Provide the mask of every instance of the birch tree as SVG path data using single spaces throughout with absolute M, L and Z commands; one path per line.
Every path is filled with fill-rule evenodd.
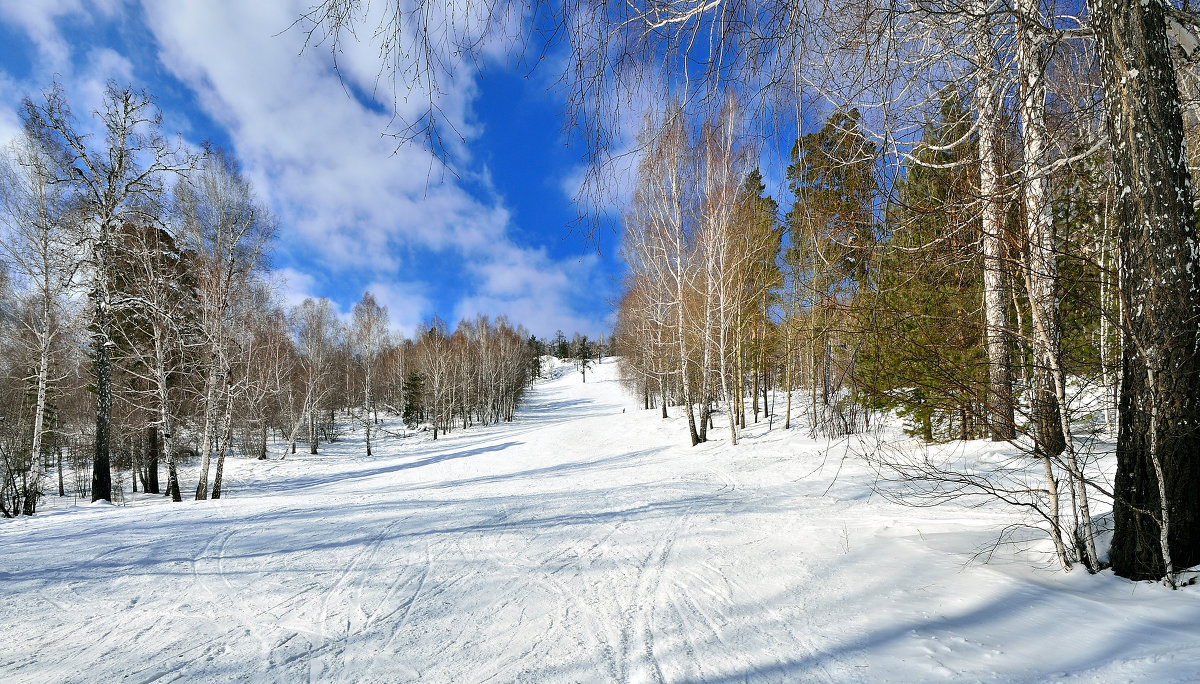
M 356 303 L 353 310 L 353 320 L 351 334 L 359 360 L 364 372 L 364 391 L 363 402 L 366 455 L 372 456 L 371 437 L 373 403 L 372 399 L 373 371 L 376 367 L 378 357 L 384 346 L 387 333 L 387 308 L 379 305 L 370 292 L 365 292 L 360 302 Z
M 109 442 L 112 405 L 111 362 L 114 305 L 117 294 L 109 279 L 117 229 L 122 221 L 143 212 L 143 207 L 156 201 L 162 193 L 164 175 L 183 172 L 193 164 L 191 159 L 168 145 L 161 133 L 161 115 L 149 93 L 108 83 L 101 108 L 94 116 L 104 135 L 104 144 L 99 150 L 92 146 L 89 135 L 81 131 L 57 82 L 46 91 L 40 104 L 26 97 L 21 108 L 26 128 L 56 163 L 53 182 L 66 184 L 76 196 L 80 213 L 78 225 L 85 255 L 92 323 L 92 353 L 96 376 L 96 421 L 91 500 L 109 500 L 112 495 Z
M 234 290 L 246 286 L 275 231 L 275 222 L 268 210 L 256 201 L 251 188 L 230 156 L 219 151 L 208 154 L 187 183 L 181 184 L 176 193 L 175 218 L 184 237 L 184 244 L 195 253 L 201 321 L 200 331 L 205 345 L 204 395 L 202 401 L 204 415 L 201 439 L 201 467 L 195 495 L 197 501 L 208 498 L 209 470 L 218 445 L 219 411 L 229 387 L 229 359 L 225 351 L 229 330 Z
M 706 123 L 703 127 L 699 144 L 702 169 L 698 175 L 700 203 L 697 230 L 700 252 L 705 262 L 706 292 L 705 343 L 714 349 L 722 397 L 726 405 L 731 444 L 737 445 L 737 421 L 734 414 L 734 395 L 730 364 L 735 341 L 737 319 L 745 304 L 741 299 L 743 274 L 751 264 L 751 256 L 742 248 L 746 244 L 736 238 L 736 233 L 746 230 L 734 224 L 744 164 L 742 159 L 740 121 L 735 101 L 731 97 L 725 102 L 714 121 Z
M 652 274 L 652 278 L 665 284 L 668 303 L 673 313 L 673 333 L 677 347 L 676 370 L 683 404 L 687 417 L 690 442 L 694 446 L 701 441 L 695 418 L 694 406 L 697 401 L 692 390 L 688 345 L 689 318 L 687 308 L 688 294 L 695 274 L 686 212 L 688 208 L 689 142 L 682 109 L 674 104 L 665 110 L 661 125 L 648 120 L 645 131 L 646 146 L 638 170 L 638 187 L 635 191 L 634 203 L 638 212 L 636 222 L 630 226 L 637 231 L 627 234 L 631 249 Z
M 993 18 L 989 0 L 975 0 L 971 8 L 975 16 L 970 26 L 976 68 L 973 86 L 974 102 L 977 113 L 977 144 L 979 164 L 979 183 L 981 244 L 983 259 L 985 339 L 989 377 L 987 405 L 992 439 L 996 441 L 1011 440 L 1016 437 L 1010 358 L 1012 344 L 1008 331 L 1008 305 L 1010 298 L 1004 265 L 1004 240 L 1001 180 L 1003 173 L 999 160 L 1001 136 L 1000 110 L 1004 94 L 1004 81 L 997 67 L 999 56 L 994 43 Z
M 289 440 L 294 447 L 298 431 L 307 420 L 311 455 L 318 453 L 317 413 L 330 388 L 330 375 L 334 369 L 334 354 L 340 333 L 339 326 L 330 301 L 324 298 L 317 299 L 306 298 L 301 304 L 293 309 L 290 317 L 298 356 L 297 376 L 302 387 L 301 401 L 292 426 Z
M 1200 563 L 1200 336 L 1200 248 L 1197 244 L 1194 199 L 1185 151 L 1180 100 L 1167 35 L 1195 50 L 1195 37 L 1162 3 L 1131 0 L 1095 0 L 1090 3 L 1104 85 L 1104 104 L 1116 175 L 1123 342 L 1114 510 L 1115 528 L 1110 557 L 1115 573 L 1135 579 L 1163 579 L 1173 586 L 1176 571 Z
M 33 315 L 18 318 L 35 346 L 36 368 L 33 380 L 35 398 L 28 466 L 28 485 L 21 513 L 33 515 L 40 493 L 42 450 L 46 424 L 47 398 L 53 384 L 61 378 L 51 377 L 51 361 L 64 318 L 63 299 L 74 280 L 77 269 L 70 238 L 73 217 L 67 186 L 56 183 L 53 160 L 27 132 L 7 147 L 0 168 L 0 222 L 3 226 L 3 237 L 0 241 L 0 255 L 14 266 L 28 287 L 28 299 Z

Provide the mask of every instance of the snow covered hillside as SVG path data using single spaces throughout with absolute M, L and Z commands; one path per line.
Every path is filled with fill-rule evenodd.
M 1039 569 L 1031 552 L 1001 548 L 987 564 L 971 558 L 1013 519 L 1011 512 L 992 507 L 903 508 L 872 494 L 872 472 L 838 446 L 807 440 L 801 430 L 751 428 L 740 446 L 730 447 L 718 421 L 714 442 L 689 449 L 678 416 L 666 421 L 624 396 L 608 360 L 582 381 L 570 371 L 536 387 L 515 423 L 455 432 L 434 442 L 425 434 L 384 438 L 370 460 L 354 436 L 322 449 L 321 455 L 228 463 L 228 499 L 172 505 L 161 497 L 135 497 L 128 506 L 79 506 L 0 523 L 0 620 L 6 635 L 0 650 L 0 681 L 13 682 L 378 681 L 466 682 L 1003 681 L 1200 681 L 1200 593 L 1097 576 Z

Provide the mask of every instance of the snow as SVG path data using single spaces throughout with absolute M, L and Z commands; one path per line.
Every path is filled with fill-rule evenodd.
M 872 471 L 854 456 L 856 445 L 808 439 L 802 430 L 750 428 L 737 448 L 719 440 L 690 449 L 677 411 L 666 422 L 622 393 L 611 359 L 592 368 L 586 384 L 566 366 L 537 388 L 514 424 L 458 431 L 432 442 L 427 432 L 382 438 L 370 460 L 354 437 L 322 448 L 322 454 L 227 463 L 227 499 L 173 504 L 155 496 L 128 496 L 126 506 L 68 506 L 0 524 L 0 618 L 8 635 L 0 652 L 0 680 L 7 682 L 85 681 L 632 682 L 834 681 L 841 682 L 1020 681 L 1195 681 L 1200 675 L 1200 593 L 1075 571 L 1067 575 L 1047 567 L 1044 542 L 1001 546 L 985 561 L 977 556 L 1016 515 L 998 506 L 901 507 L 872 492 Z M 960 447 L 984 459 L 997 457 L 1001 446 L 981 441 Z

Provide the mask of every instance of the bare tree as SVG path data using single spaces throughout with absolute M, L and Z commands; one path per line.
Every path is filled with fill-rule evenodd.
M 208 498 L 208 480 L 210 464 L 219 442 L 217 412 L 229 390 L 229 361 L 226 352 L 235 289 L 246 286 L 275 231 L 274 219 L 266 208 L 256 201 L 248 181 L 244 179 L 232 158 L 222 152 L 213 152 L 206 156 L 187 184 L 181 184 L 176 193 L 175 214 L 184 243 L 195 255 L 201 320 L 200 330 L 205 344 L 204 417 L 201 445 L 201 467 L 195 495 L 197 500 Z
M 998 59 L 989 0 L 976 0 L 970 9 L 976 15 L 969 28 L 974 50 L 974 58 L 976 67 L 973 92 L 978 118 L 979 195 L 982 206 L 980 221 L 984 279 L 985 341 L 989 367 L 989 380 L 987 406 L 990 413 L 989 422 L 993 440 L 1012 440 L 1016 437 L 1010 361 L 1011 347 L 1008 322 L 1008 303 L 1010 299 L 1004 266 L 1004 242 L 1000 155 L 1001 131 L 1000 111 L 1004 94 L 1004 82 L 998 70 Z
M 707 122 L 702 128 L 700 143 L 701 170 L 699 188 L 700 201 L 697 236 L 700 252 L 704 261 L 708 312 L 705 316 L 705 343 L 712 346 L 716 357 L 717 373 L 729 423 L 731 443 L 736 445 L 738 424 L 734 414 L 735 401 L 731 365 L 735 341 L 737 318 L 747 304 L 740 299 L 745 290 L 740 287 L 744 273 L 752 264 L 752 254 L 741 248 L 747 245 L 736 236 L 749 231 L 734 223 L 745 163 L 743 158 L 740 112 L 732 95 L 721 109 L 715 121 Z
M 367 456 L 372 456 L 371 437 L 373 404 L 372 399 L 373 371 L 377 364 L 378 357 L 384 346 L 387 336 L 387 308 L 380 306 L 370 292 L 365 292 L 361 301 L 354 305 L 351 335 L 361 365 L 364 371 L 364 391 L 363 404 L 366 451 Z
M 163 175 L 182 172 L 191 166 L 192 160 L 167 144 L 161 133 L 161 115 L 148 93 L 108 83 L 101 111 L 94 114 L 106 135 L 103 149 L 91 148 L 88 135 L 80 131 L 60 86 L 56 82 L 46 91 L 40 104 L 26 97 L 22 114 L 28 131 L 56 164 L 53 182 L 67 184 L 77 198 L 80 214 L 81 239 L 85 245 L 93 326 L 92 354 L 95 362 L 97 407 L 91 496 L 93 501 L 112 498 L 109 441 L 112 400 L 110 349 L 116 295 L 110 279 L 116 232 L 123 220 L 145 212 L 144 206 L 151 204 L 161 195 Z
M 424 382 L 425 395 L 423 403 L 433 428 L 433 439 L 437 439 L 440 429 L 443 433 L 449 425 L 452 402 L 453 347 L 448 331 L 444 322 L 436 317 L 428 323 L 422 325 L 417 336 L 415 348 L 417 362 Z
M 309 431 L 310 453 L 318 453 L 317 413 L 330 388 L 330 376 L 334 369 L 334 355 L 341 333 L 331 302 L 324 298 L 318 299 L 306 298 L 301 304 L 293 309 L 290 318 L 299 359 L 298 376 L 303 388 L 303 400 L 293 423 L 289 440 L 294 447 L 297 434 L 302 424 L 307 420 Z
M 0 253 L 15 266 L 30 288 L 28 296 L 34 315 L 18 317 L 35 346 L 36 368 L 34 380 L 35 396 L 28 468 L 28 484 L 22 513 L 33 515 L 40 492 L 42 451 L 46 424 L 47 398 L 52 384 L 62 378 L 51 377 L 51 361 L 65 315 L 62 302 L 75 277 L 77 269 L 70 237 L 74 217 L 67 188 L 56 182 L 54 162 L 40 145 L 26 133 L 6 149 L 0 172 L 0 221 L 4 228 L 4 238 L 0 240 Z
M 661 122 L 647 120 L 644 132 L 647 143 L 638 170 L 638 186 L 634 193 L 633 210 L 626 221 L 625 242 L 626 253 L 634 257 L 637 269 L 644 270 L 672 311 L 671 336 L 676 346 L 675 373 L 688 420 L 689 438 L 693 446 L 701 442 L 693 406 L 705 397 L 694 397 L 691 380 L 693 375 L 688 346 L 688 334 L 691 328 L 688 306 L 695 270 L 688 218 L 691 165 L 688 134 L 682 110 L 678 105 L 671 105 L 663 113 Z

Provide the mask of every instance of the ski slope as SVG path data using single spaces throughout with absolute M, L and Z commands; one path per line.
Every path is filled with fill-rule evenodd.
M 535 388 L 515 423 L 456 432 L 432 442 L 427 433 L 385 437 L 368 460 L 356 435 L 309 455 L 227 463 L 227 499 L 177 504 L 143 494 L 126 505 L 53 506 L 34 518 L 0 521 L 0 682 L 485 682 L 903 682 L 970 681 L 1165 682 L 1200 681 L 1200 596 L 1194 586 L 1174 592 L 1163 587 L 1046 568 L 1039 548 L 1001 547 L 986 564 L 973 556 L 1015 517 L 995 507 L 902 508 L 872 493 L 872 472 L 840 445 L 807 439 L 803 431 L 754 426 L 734 448 L 721 421 L 709 443 L 690 448 L 678 414 L 665 421 L 623 394 L 610 361 L 590 372 L 586 384 L 566 369 Z

